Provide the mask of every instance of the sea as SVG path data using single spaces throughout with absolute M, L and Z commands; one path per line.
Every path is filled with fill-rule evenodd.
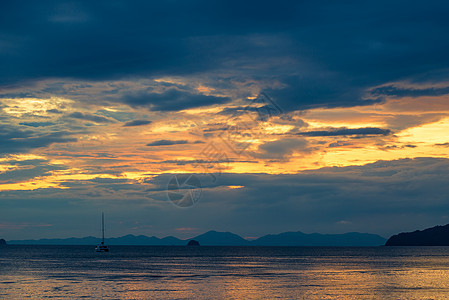
M 199 299 L 449 299 L 449 247 L 244 247 L 172 246 L 111 246 L 110 253 L 96 253 L 93 246 L 57 246 L 7 245 L 0 248 L 0 298 L 5 299 Z

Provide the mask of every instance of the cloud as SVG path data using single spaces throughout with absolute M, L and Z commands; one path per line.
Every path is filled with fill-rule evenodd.
M 126 127 L 130 127 L 139 126 L 147 125 L 152 123 L 152 121 L 146 120 L 134 120 L 127 122 L 122 126 Z
M 449 147 L 449 142 L 445 143 L 438 143 L 434 145 L 436 146 L 445 147 Z
M 101 116 L 84 113 L 79 112 L 76 112 L 69 114 L 68 117 L 89 121 L 96 123 L 108 123 L 112 122 L 111 120 Z
M 230 101 L 231 99 L 227 97 L 221 97 L 209 96 L 180 91 L 175 89 L 171 89 L 163 93 L 157 93 L 139 92 L 122 96 L 122 100 L 127 104 L 135 106 L 143 106 L 147 105 L 150 106 L 152 110 L 159 111 L 173 111 L 204 106 L 207 106 L 215 104 L 223 104 Z
M 374 128 L 368 127 L 366 128 L 356 128 L 352 129 L 344 128 L 337 128 L 330 130 L 311 131 L 303 132 L 296 133 L 296 135 L 313 137 L 318 137 L 339 136 L 362 135 L 388 135 L 392 132 L 388 129 Z
M 158 162 L 153 162 L 156 164 L 167 164 L 186 165 L 190 165 L 188 164 L 196 165 L 201 164 L 214 165 L 224 163 L 258 163 L 257 161 L 253 160 L 254 161 L 248 160 L 247 160 L 226 159 L 226 161 L 222 160 L 208 160 L 199 159 L 195 160 L 166 160 Z
M 398 131 L 426 124 L 437 122 L 446 117 L 446 114 L 442 113 L 437 113 L 417 114 L 410 115 L 404 114 L 392 115 L 386 118 L 386 123 L 388 127 L 394 130 Z
M 73 133 L 64 131 L 52 132 L 45 132 L 26 130 L 22 130 L 14 126 L 6 125 L 0 125 L 0 154 L 14 153 L 27 152 L 34 149 L 48 146 L 54 143 L 61 143 L 76 142 L 78 139 L 70 137 Z
M 206 175 L 199 176 L 203 189 L 203 196 L 195 207 L 197 221 L 191 220 L 192 226 L 203 228 L 208 226 L 207 215 L 212 216 L 219 212 L 223 222 L 214 223 L 216 228 L 238 232 L 250 233 L 255 235 L 268 232 L 280 232 L 288 230 L 302 230 L 306 232 L 338 232 L 343 229 L 334 227 L 336 222 L 346 220 L 344 231 L 361 231 L 377 233 L 387 236 L 405 229 L 414 229 L 418 219 L 421 227 L 432 226 L 437 223 L 447 222 L 448 200 L 449 187 L 447 183 L 449 176 L 449 160 L 437 158 L 418 158 L 390 161 L 380 161 L 362 166 L 334 167 L 300 172 L 296 174 L 221 174 L 215 181 Z M 171 176 L 168 174 L 155 177 L 150 182 L 163 191 Z M 246 188 L 229 190 L 220 187 L 240 185 Z
M 0 223 L 0 229 L 5 230 L 13 230 L 29 228 L 36 227 L 50 227 L 54 225 L 50 224 L 38 224 L 20 223 L 13 223 L 7 222 L 9 223 Z
M 281 108 L 286 111 L 310 109 L 321 107 L 330 108 L 340 107 L 363 106 L 371 105 L 380 103 L 384 101 L 383 97 L 364 98 L 366 89 L 371 85 L 368 83 L 361 85 L 353 85 L 341 76 L 346 76 L 341 74 L 324 75 L 320 74 L 319 76 L 313 73 L 309 75 L 298 75 L 284 76 L 279 79 L 285 86 L 282 88 L 268 88 L 264 90 L 273 97 Z M 307 70 L 303 73 L 308 74 Z
M 420 91 L 404 91 L 387 85 L 398 81 L 438 83 L 447 80 L 449 40 L 444 39 L 449 23 L 444 12 L 448 9 L 448 3 L 432 0 L 432 4 L 380 1 L 365 3 L 356 1 L 328 3 L 324 6 L 320 3 L 278 1 L 275 6 L 271 1 L 249 1 L 243 4 L 238 1 L 213 1 L 195 0 L 190 2 L 141 1 L 131 4 L 119 0 L 115 6 L 105 2 L 71 4 L 48 1 L 0 4 L 2 31 L 0 59 L 0 85 L 12 85 L 27 81 L 43 80 L 51 78 L 92 81 L 131 78 L 155 78 L 167 76 L 186 76 L 197 74 L 214 82 L 215 86 L 232 86 L 231 82 L 251 81 L 261 89 L 268 90 L 280 106 L 287 111 L 317 107 L 342 107 L 380 103 L 387 94 L 403 95 L 444 94 L 448 88 L 428 89 Z M 168 111 L 218 103 L 225 103 L 226 99 L 176 95 L 172 101 L 163 96 L 130 94 L 123 98 L 123 102 L 135 105 L 145 105 L 154 102 L 154 110 Z M 373 88 L 385 85 L 372 93 Z
M 21 125 L 33 127 L 45 127 L 50 126 L 55 124 L 51 122 L 23 122 L 18 124 Z
M 62 114 L 63 112 L 57 109 L 50 109 L 48 110 L 47 111 L 47 112 L 57 114 Z
M 412 97 L 433 96 L 439 96 L 449 94 L 449 87 L 442 87 L 438 88 L 436 87 L 425 88 L 403 87 L 398 87 L 394 85 L 385 85 L 387 86 L 378 87 L 371 90 L 371 94 L 379 96 L 392 96 L 400 98 L 403 97 Z
M 353 223 L 348 221 L 342 220 L 337 222 L 336 223 L 336 224 L 341 225 L 349 225 Z
M 21 161 L 7 160 L 7 165 L 18 167 L 11 170 L 0 173 L 0 183 L 4 184 L 7 183 L 15 183 L 32 179 L 36 177 L 51 175 L 51 172 L 57 170 L 66 170 L 68 167 L 61 165 L 50 164 L 48 160 L 23 160 Z
M 293 138 L 287 138 L 264 143 L 260 145 L 258 149 L 260 151 L 257 153 L 253 153 L 253 157 L 254 156 L 258 158 L 271 159 L 286 159 L 290 157 L 293 153 L 297 152 L 304 153 L 308 153 L 311 151 L 306 140 L 301 138 L 291 139 Z
M 161 146 L 176 145 L 189 144 L 189 141 L 185 140 L 159 140 L 147 144 L 147 146 Z M 194 144 L 205 143 L 202 141 L 193 141 L 195 142 L 191 142 Z
M 340 147 L 350 146 L 354 144 L 352 144 L 347 142 L 342 141 L 339 141 L 331 143 L 328 145 L 329 148 Z
M 39 223 L 44 219 L 56 229 L 46 233 L 50 236 L 87 235 L 91 230 L 91 223 L 78 220 L 96 220 L 99 212 L 98 207 L 113 202 L 113 205 L 107 205 L 107 217 L 132 224 L 137 221 L 143 224 L 157 223 L 157 232 L 151 231 L 152 234 L 163 235 L 173 234 L 173 228 L 179 228 L 186 224 L 205 232 L 212 228 L 222 231 L 231 231 L 242 235 L 257 236 L 268 233 L 298 230 L 309 232 L 333 233 L 345 231 L 356 231 L 376 233 L 386 236 L 405 230 L 413 230 L 418 222 L 422 228 L 447 221 L 449 184 L 449 160 L 440 158 L 419 158 L 391 161 L 381 161 L 363 166 L 335 167 L 304 171 L 294 174 L 237 174 L 221 173 L 215 180 L 207 174 L 196 176 L 201 180 L 202 198 L 188 213 L 173 206 L 167 198 L 167 185 L 174 174 L 164 174 L 155 176 L 142 183 L 123 179 L 97 179 L 89 181 L 73 181 L 66 184 L 71 189 L 41 189 L 33 191 L 5 191 L 0 193 L 3 205 L 1 212 L 3 222 L 22 222 Z M 118 236 L 128 234 L 131 227 L 111 225 L 111 232 Z M 42 231 L 17 232 L 16 237 L 42 237 Z M 347 222 L 343 228 L 334 225 L 342 220 Z M 228 186 L 245 186 L 239 189 L 229 189 Z M 4 232 L 10 239 L 13 233 Z M 35 174 L 46 173 L 43 169 Z M 21 214 L 14 213 L 20 209 Z

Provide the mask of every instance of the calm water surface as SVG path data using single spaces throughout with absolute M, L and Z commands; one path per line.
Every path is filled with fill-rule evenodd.
M 286 299 L 449 299 L 449 247 L 336 247 L 211 247 L 113 246 L 110 253 L 96 253 L 93 246 L 21 246 L 9 245 L 0 248 L 0 298 L 11 299 L 34 299 L 57 298 L 155 299 L 159 298 L 180 299 L 273 299 L 277 298 Z

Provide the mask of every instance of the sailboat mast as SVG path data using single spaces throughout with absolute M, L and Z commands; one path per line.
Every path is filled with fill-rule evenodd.
M 102 211 L 102 242 L 104 245 L 104 214 Z

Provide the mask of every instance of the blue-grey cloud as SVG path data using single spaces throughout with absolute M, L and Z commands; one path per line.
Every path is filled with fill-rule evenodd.
M 127 122 L 122 126 L 126 127 L 130 127 L 139 126 L 147 125 L 152 123 L 152 121 L 146 120 L 134 120 Z
M 388 129 L 375 128 L 369 127 L 365 128 L 338 128 L 329 130 L 309 131 L 296 133 L 296 135 L 304 136 L 317 137 L 324 136 L 322 137 L 333 136 L 340 136 L 363 135 L 388 135 L 392 132 Z
M 397 87 L 393 85 L 387 85 L 389 86 L 384 86 L 376 88 L 370 91 L 372 95 L 381 96 L 407 97 L 433 96 L 437 96 L 449 94 L 449 87 L 435 88 L 436 87 L 428 88 L 411 88 Z
M 294 152 L 301 153 L 308 153 L 312 150 L 309 146 L 307 141 L 302 138 L 285 138 L 279 140 L 267 142 L 260 145 L 257 153 L 252 153 L 253 157 L 268 159 L 288 159 Z
M 87 113 L 76 112 L 69 114 L 68 117 L 89 121 L 96 123 L 108 123 L 112 122 L 111 120 L 101 116 L 89 114 Z
M 350 143 L 341 141 L 337 141 L 337 142 L 330 143 L 328 146 L 329 148 L 340 147 L 349 146 L 353 144 Z
M 442 113 L 438 113 L 410 114 L 397 114 L 391 117 L 386 120 L 386 126 L 393 131 L 400 131 L 408 128 L 415 127 L 426 124 L 437 122 L 446 117 L 446 115 L 443 111 Z
M 62 114 L 63 112 L 57 109 L 50 109 L 48 110 L 47 111 L 47 112 L 57 114 Z
M 8 170 L 0 173 L 0 183 L 4 184 L 21 182 L 30 180 L 36 177 L 51 175 L 51 171 L 60 170 L 64 170 L 68 168 L 62 165 L 49 164 L 49 161 L 45 160 L 38 160 L 28 160 L 20 161 L 8 160 L 8 165 L 15 166 L 19 167 L 16 169 Z
M 214 165 L 233 162 L 234 163 L 258 163 L 258 161 L 252 160 L 254 161 L 249 160 L 245 160 L 227 159 L 226 161 L 220 160 L 207 160 L 200 159 L 196 160 L 166 160 L 158 162 L 154 162 L 154 164 L 166 164 L 187 165 L 194 165 L 203 164 Z
M 189 141 L 185 140 L 159 140 L 147 144 L 147 146 L 161 146 L 178 145 L 189 144 Z M 203 141 L 194 141 L 193 144 L 197 144 L 204 143 Z
M 15 126 L 4 125 L 0 125 L 0 154 L 28 152 L 33 149 L 49 146 L 54 143 L 62 143 L 75 142 L 76 138 L 71 137 L 72 133 L 63 131 L 51 132 L 43 132 L 28 130 L 23 130 Z
M 135 106 L 139 106 L 148 105 L 152 110 L 165 111 L 172 111 L 216 104 L 222 104 L 230 101 L 231 99 L 227 97 L 221 97 L 209 96 L 180 91 L 175 89 L 171 89 L 163 93 L 149 93 L 145 91 L 126 95 L 122 98 L 125 103 Z
M 51 122 L 22 122 L 18 124 L 21 125 L 33 127 L 45 127 L 50 126 L 55 124 Z

